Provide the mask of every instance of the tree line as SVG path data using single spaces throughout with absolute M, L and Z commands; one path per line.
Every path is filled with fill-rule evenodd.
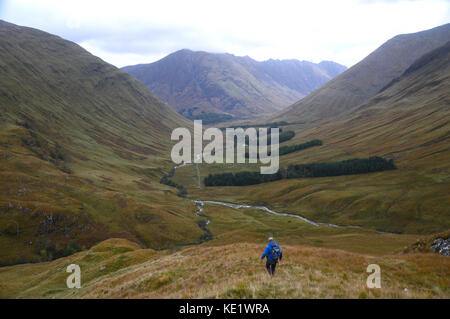
M 204 180 L 205 186 L 242 186 L 258 184 L 284 179 L 317 177 L 336 176 L 355 174 L 360 174 L 397 169 L 392 159 L 389 160 L 381 157 L 371 157 L 363 159 L 358 158 L 335 162 L 328 162 L 290 165 L 288 168 L 280 168 L 278 172 L 274 174 L 261 174 L 258 172 L 243 172 L 233 173 L 209 174 Z

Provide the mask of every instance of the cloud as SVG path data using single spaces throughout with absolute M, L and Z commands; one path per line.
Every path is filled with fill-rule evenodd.
M 449 22 L 450 4 L 442 0 L 392 1 L 330 1 L 242 1 L 233 0 L 223 1 L 200 0 L 154 1 L 67 1 L 45 0 L 37 1 L 15 0 L 4 2 L 0 12 L 0 17 L 10 22 L 33 27 L 58 35 L 75 42 L 106 61 L 120 67 L 126 65 L 152 62 L 174 51 L 184 48 L 214 52 L 227 52 L 239 55 L 247 55 L 259 60 L 271 58 L 291 58 L 314 61 L 331 60 L 350 66 L 359 61 L 384 42 L 397 34 L 415 32 Z

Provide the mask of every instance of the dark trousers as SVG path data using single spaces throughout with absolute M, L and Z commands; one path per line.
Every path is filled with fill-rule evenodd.
M 276 261 L 275 263 L 270 263 L 268 260 L 266 263 L 266 268 L 269 274 L 273 276 L 275 272 L 276 265 Z

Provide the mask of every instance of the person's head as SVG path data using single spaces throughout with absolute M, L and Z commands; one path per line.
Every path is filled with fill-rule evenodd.
M 269 237 L 268 240 L 269 243 L 274 241 L 273 237 Z

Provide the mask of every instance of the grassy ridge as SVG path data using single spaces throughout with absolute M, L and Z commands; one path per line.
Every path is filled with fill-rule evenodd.
M 95 246 L 90 250 L 48 263 L 7 267 L 0 270 L 0 297 L 5 298 L 197 298 L 448 298 L 450 293 L 449 288 L 449 258 L 433 254 L 387 255 L 376 257 L 328 249 L 299 246 L 283 245 L 284 253 L 283 263 L 277 267 L 276 280 L 267 277 L 263 264 L 259 259 L 265 245 L 254 243 L 243 243 L 228 245 L 188 248 L 175 252 L 158 252 L 148 249 L 139 249 L 136 245 L 125 240 L 112 239 Z M 382 270 L 382 289 L 365 289 L 367 264 L 379 264 Z M 79 264 L 82 270 L 82 289 L 67 289 L 65 282 L 68 275 L 64 269 L 71 263 Z M 19 272 L 22 280 L 16 280 Z

